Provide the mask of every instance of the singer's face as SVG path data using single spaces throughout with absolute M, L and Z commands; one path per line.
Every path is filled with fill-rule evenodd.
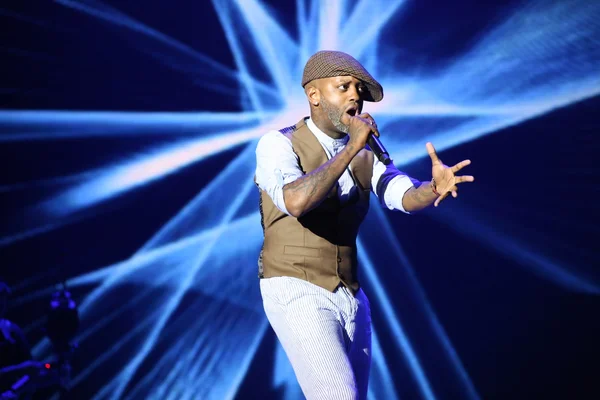
M 341 122 L 341 117 L 345 112 L 353 116 L 361 113 L 364 99 L 367 89 L 363 82 L 352 76 L 338 76 L 336 77 L 319 79 L 317 83 L 320 95 L 319 101 L 323 116 L 322 120 L 329 126 L 321 127 L 325 131 L 330 130 L 334 132 L 348 133 L 348 127 Z

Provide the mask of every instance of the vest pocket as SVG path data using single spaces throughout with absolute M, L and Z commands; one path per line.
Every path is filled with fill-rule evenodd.
M 313 257 L 317 258 L 321 257 L 320 250 L 319 248 L 315 248 L 295 246 L 285 245 L 284 248 L 284 254 L 309 257 Z

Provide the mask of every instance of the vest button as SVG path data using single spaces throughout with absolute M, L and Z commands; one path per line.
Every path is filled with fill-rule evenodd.
M 337 259 L 338 262 L 341 262 L 342 260 L 341 256 L 340 258 L 339 256 Z

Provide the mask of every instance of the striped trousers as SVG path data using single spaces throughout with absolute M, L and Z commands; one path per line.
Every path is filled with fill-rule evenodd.
M 340 286 L 334 293 L 306 281 L 290 277 L 273 277 L 259 280 L 264 307 L 267 317 L 291 363 L 300 386 L 307 399 L 342 400 L 366 399 L 371 358 L 371 318 L 369 301 L 361 288 L 354 297 L 345 286 Z

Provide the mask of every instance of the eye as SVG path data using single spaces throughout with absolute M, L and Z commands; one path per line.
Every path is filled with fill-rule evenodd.
M 364 86 L 359 86 L 358 88 L 358 92 L 360 93 L 364 93 L 366 90 Z
M 349 87 L 349 85 L 347 84 L 343 84 L 337 87 L 341 90 L 345 90 L 344 91 L 348 89 Z

